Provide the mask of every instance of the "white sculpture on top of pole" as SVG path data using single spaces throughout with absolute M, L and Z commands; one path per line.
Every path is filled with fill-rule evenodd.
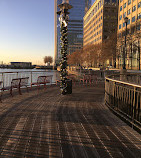
M 62 0 L 62 3 L 68 3 L 69 5 L 69 0 Z

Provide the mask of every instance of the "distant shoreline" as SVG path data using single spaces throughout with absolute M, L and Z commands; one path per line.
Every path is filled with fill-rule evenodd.
M 41 66 L 36 68 L 36 66 L 31 66 L 33 67 L 0 67 L 0 69 L 35 69 L 40 70 L 38 69 L 51 70 L 57 70 L 57 68 L 52 66 L 47 67 L 49 66 Z

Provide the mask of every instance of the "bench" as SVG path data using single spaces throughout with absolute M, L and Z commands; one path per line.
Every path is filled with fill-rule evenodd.
M 28 81 L 29 77 L 25 77 L 23 78 L 18 78 L 12 79 L 11 84 L 11 86 L 10 87 L 6 87 L 2 88 L 3 92 L 5 90 L 10 90 L 11 97 L 12 95 L 13 97 L 13 93 L 12 92 L 14 91 L 12 90 L 16 88 L 16 90 L 17 88 L 20 95 L 22 94 L 21 91 L 21 87 L 26 87 L 28 93 Z
M 87 85 L 88 81 L 90 84 L 91 76 L 88 74 L 84 74 L 82 78 L 80 78 L 80 84 L 82 81 L 84 86 L 85 82 Z
M 31 83 L 31 88 L 33 84 L 34 85 L 38 85 L 37 86 L 39 89 L 41 85 L 44 85 L 44 88 L 46 88 L 46 84 L 48 83 L 52 83 L 52 79 L 53 75 L 48 75 L 50 76 L 38 76 L 37 81 L 38 82 Z
M 80 84 L 82 82 L 84 86 L 85 82 L 87 84 L 93 85 L 92 84 L 96 83 L 97 84 L 99 82 L 103 82 L 106 80 L 97 74 L 84 74 L 82 78 L 80 80 Z

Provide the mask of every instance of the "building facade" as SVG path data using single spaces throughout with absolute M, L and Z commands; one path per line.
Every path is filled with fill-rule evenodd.
M 122 67 L 123 61 L 123 51 L 125 51 L 125 55 L 126 67 L 128 69 L 133 69 L 140 70 L 141 65 L 140 52 L 141 33 L 141 0 L 121 0 L 119 1 L 118 22 L 118 39 L 117 44 L 118 48 L 117 57 L 117 67 L 120 68 Z M 126 29 L 125 17 L 128 18 L 127 27 L 127 32 Z M 126 48 L 125 45 L 125 33 L 126 35 Z
M 70 0 L 69 2 L 73 7 L 70 11 L 69 9 L 70 14 L 69 15 L 68 35 L 68 54 L 70 54 L 77 50 L 80 50 L 83 46 L 83 18 L 85 14 L 91 5 L 91 0 Z M 60 52 L 60 23 L 58 19 L 59 17 L 56 13 L 58 11 L 59 11 L 58 5 L 62 3 L 62 0 L 55 0 L 54 2 L 55 6 L 55 50 L 54 61 L 55 65 L 58 65 L 61 57 Z
M 85 16 L 84 17 L 84 37 L 83 44 L 84 48 L 85 46 L 98 44 L 104 42 L 104 40 L 108 39 L 112 36 L 117 33 L 118 14 L 118 1 L 114 0 L 96 0 L 89 10 L 87 12 Z M 108 60 L 107 59 L 107 64 L 110 65 L 112 65 L 114 68 L 116 65 L 116 49 L 113 51 L 113 55 L 112 59 Z M 115 47 L 116 48 L 116 44 Z M 105 64 L 106 66 L 106 63 Z
M 84 18 L 84 43 L 83 41 L 84 46 L 91 44 L 95 44 L 100 43 L 105 39 L 106 39 L 113 33 L 117 31 L 117 21 L 118 7 L 118 3 L 115 1 L 117 0 L 96 0 L 92 6 L 86 14 Z
M 31 68 L 32 66 L 32 62 L 10 62 L 11 66 L 11 67 L 15 67 L 26 68 Z

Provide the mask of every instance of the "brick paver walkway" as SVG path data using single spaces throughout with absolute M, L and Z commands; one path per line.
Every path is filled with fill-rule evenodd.
M 34 91 L 27 93 L 25 93 L 21 96 L 14 96 L 13 98 L 9 97 L 0 104 L 0 156 L 3 158 L 11 157 L 15 158 L 19 158 L 23 157 L 30 158 L 34 157 L 39 158 L 77 158 L 121 158 L 125 157 L 130 158 L 141 158 L 141 136 L 137 132 L 133 130 L 110 112 L 107 107 L 103 104 L 104 100 L 104 86 L 96 87 L 83 87 L 85 86 L 78 87 L 76 86 L 73 90 L 73 95 L 61 96 L 58 87 L 52 87 L 45 90 L 40 90 L 40 92 Z

